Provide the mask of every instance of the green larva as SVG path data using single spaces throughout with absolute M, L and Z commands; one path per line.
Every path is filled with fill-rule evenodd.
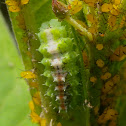
M 51 97 L 52 101 L 50 101 L 52 106 L 57 110 L 60 112 L 63 111 L 67 111 L 78 104 L 79 105 L 78 101 L 78 97 L 83 97 L 79 95 L 80 93 L 81 87 L 81 83 L 79 69 L 78 63 L 79 65 L 79 55 L 77 50 L 77 46 L 72 38 L 69 38 L 66 31 L 65 26 L 62 26 L 60 22 L 59 23 L 57 19 L 53 19 L 50 21 L 42 24 L 40 31 L 38 34 L 41 44 L 39 48 L 40 53 L 44 56 L 41 62 L 45 67 L 44 73 L 42 73 L 46 78 L 46 80 L 45 85 L 49 87 L 48 88 L 46 95 L 50 97 Z

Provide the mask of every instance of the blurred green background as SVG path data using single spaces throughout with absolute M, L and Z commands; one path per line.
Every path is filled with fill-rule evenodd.
M 28 89 L 28 85 L 26 83 L 20 76 L 20 74 L 24 69 L 18 49 L 16 45 L 16 41 L 13 34 L 10 21 L 9 18 L 6 6 L 4 2 L 4 0 L 0 0 L 0 99 L 0 125 L 3 126 L 35 126 L 35 124 L 32 124 L 30 118 L 30 112 L 28 104 L 31 99 L 30 94 Z

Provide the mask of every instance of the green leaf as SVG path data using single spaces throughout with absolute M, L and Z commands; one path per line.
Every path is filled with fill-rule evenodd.
M 0 57 L 0 99 L 1 97 L 0 104 L 0 113 L 1 117 L 0 120 L 0 124 L 4 126 L 13 126 L 11 125 L 18 126 L 32 126 L 35 124 L 32 124 L 29 116 L 29 110 L 28 103 L 30 100 L 30 95 L 28 89 L 28 87 L 22 78 L 20 78 L 20 74 L 21 70 L 19 69 L 23 69 L 23 65 L 21 64 L 21 60 L 15 47 L 14 46 L 14 41 L 12 37 L 9 32 L 9 30 L 6 25 L 4 21 L 1 12 L 0 15 Z

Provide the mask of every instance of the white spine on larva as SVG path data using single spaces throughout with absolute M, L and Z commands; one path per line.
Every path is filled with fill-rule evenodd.
M 65 77 L 63 76 L 59 78 L 58 76 L 53 76 L 54 82 L 59 82 L 60 81 L 65 82 Z
M 61 99 L 59 95 L 58 97 L 57 95 L 56 100 L 60 100 Z M 62 99 L 66 100 L 67 98 L 67 96 L 63 96 Z
M 51 29 L 46 29 L 45 32 L 47 36 L 48 44 L 47 51 L 51 54 L 59 53 L 58 52 L 57 43 L 55 42 L 51 33 Z
M 51 66 L 55 67 L 54 68 L 58 67 L 61 68 L 62 64 L 62 59 L 60 58 L 54 58 L 56 59 L 52 59 Z

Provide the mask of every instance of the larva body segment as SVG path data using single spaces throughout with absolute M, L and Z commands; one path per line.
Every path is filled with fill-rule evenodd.
M 77 66 L 77 61 L 79 54 L 78 54 L 76 49 L 76 45 L 73 41 L 72 38 L 69 38 L 68 39 L 66 30 L 64 26 L 61 26 L 61 23 L 57 21 L 59 20 L 53 19 L 49 22 L 43 23 L 40 29 L 40 33 L 38 34 L 41 44 L 39 48 L 40 53 L 43 55 L 43 58 L 41 62 L 45 67 L 44 73 L 41 74 L 45 77 L 46 77 L 46 80 L 45 85 L 49 87 L 48 88 L 46 95 L 50 97 L 51 97 L 51 105 L 58 110 L 61 111 L 65 110 L 66 112 L 69 108 L 69 107 L 74 105 L 78 103 L 77 102 L 76 100 L 79 95 L 78 90 L 78 85 L 80 85 L 80 80 L 78 75 L 79 71 L 79 66 Z

